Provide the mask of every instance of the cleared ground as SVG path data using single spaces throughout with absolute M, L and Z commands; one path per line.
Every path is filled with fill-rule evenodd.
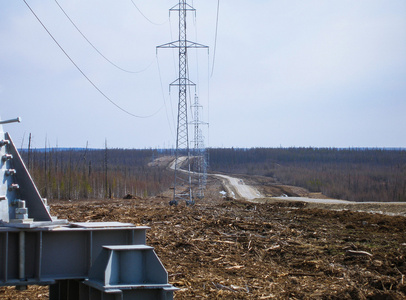
M 215 198 L 199 203 L 194 207 L 169 207 L 167 198 L 148 199 L 63 202 L 51 204 L 53 214 L 71 221 L 119 221 L 152 226 L 147 234 L 148 244 L 153 246 L 169 273 L 170 282 L 181 289 L 176 294 L 176 299 L 204 298 L 209 299 L 406 299 L 405 275 L 406 271 L 406 217 L 343 211 L 335 211 L 310 208 L 303 202 L 277 202 L 261 204 Z M 47 288 L 31 287 L 28 291 L 18 292 L 10 288 L 0 288 L 0 299 L 48 299 Z

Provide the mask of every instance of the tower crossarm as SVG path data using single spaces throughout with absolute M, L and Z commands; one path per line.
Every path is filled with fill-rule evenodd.
M 177 5 L 173 6 L 170 10 L 170 12 L 175 11 L 191 11 L 195 12 L 197 10 L 195 9 L 190 5 L 186 3 L 178 3 Z
M 179 41 L 175 41 L 164 44 L 156 47 L 157 49 L 164 48 L 206 48 L 208 49 L 210 47 L 199 43 L 198 43 L 186 40 L 187 41 L 183 41 L 177 40 Z
M 182 85 L 195 86 L 196 84 L 187 78 L 179 78 L 177 79 L 170 84 L 170 86 L 178 86 Z

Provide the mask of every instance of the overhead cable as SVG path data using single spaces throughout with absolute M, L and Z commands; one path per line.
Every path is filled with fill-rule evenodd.
M 215 34 L 215 40 L 213 54 L 213 62 L 212 66 L 211 77 L 213 76 L 215 63 L 216 50 L 217 44 L 218 26 L 219 20 L 219 16 L 220 0 L 218 0 L 217 7 L 216 27 Z
M 164 92 L 162 79 L 160 66 L 159 62 L 158 55 L 156 55 L 156 58 L 158 70 L 160 82 L 161 87 L 161 91 L 164 102 L 165 108 L 166 117 L 168 122 L 169 127 L 172 138 L 176 139 L 175 138 L 173 131 L 174 130 L 172 127 L 168 113 L 168 108 L 166 104 L 166 100 Z M 173 125 L 174 127 L 175 121 L 175 117 L 174 119 L 172 104 L 171 107 Z
M 137 71 L 133 71 L 125 69 L 119 66 L 113 62 L 100 52 L 94 45 L 83 33 L 73 21 L 62 7 L 57 0 L 54 0 L 58 6 L 67 18 L 75 28 L 81 35 L 97 53 L 108 62 L 115 67 L 125 72 L 130 73 L 140 73 L 146 70 L 151 66 L 153 62 L 151 60 L 151 63 L 145 68 L 141 70 Z
M 167 22 L 169 21 L 167 19 L 165 22 L 161 23 L 156 23 L 150 20 L 138 7 L 133 0 L 129 0 L 131 1 L 133 5 L 144 18 L 149 22 L 154 25 L 158 25 L 159 26 L 163 25 Z
M 151 117 L 155 115 L 161 110 L 163 106 L 162 106 L 155 112 L 153 114 L 144 116 L 140 115 L 136 115 L 126 110 L 117 104 L 95 85 L 91 80 L 80 68 L 67 53 L 54 37 L 42 22 L 40 19 L 26 1 L 27 0 L 23 0 L 26 5 L 38 21 L 48 34 L 53 40 L 65 55 L 71 62 L 76 68 L 87 80 L 100 94 L 112 104 L 125 113 L 133 117 L 140 118 L 147 118 Z

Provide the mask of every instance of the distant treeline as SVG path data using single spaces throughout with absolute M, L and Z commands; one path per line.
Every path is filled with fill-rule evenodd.
M 249 149 L 229 148 L 210 148 L 209 153 L 209 171 L 253 175 L 260 175 L 274 178 L 282 184 L 304 187 L 313 192 L 321 192 L 329 197 L 363 202 L 368 201 L 406 201 L 406 151 L 402 149 L 360 149 L 354 148 L 346 149 L 324 148 L 253 148 Z M 159 156 L 173 155 L 173 150 L 159 149 L 67 149 L 49 148 L 51 149 L 22 150 L 21 154 L 43 197 L 54 199 L 121 198 L 128 194 L 140 197 L 154 196 L 173 186 L 173 173 L 164 167 L 151 167 L 147 165 Z
M 276 178 L 280 183 L 304 187 L 313 192 L 321 192 L 329 197 L 363 202 L 370 201 L 379 201 L 388 202 L 406 201 L 406 151 L 402 149 L 363 149 L 354 148 L 346 149 L 324 148 L 278 148 L 222 149 L 210 149 L 210 171 L 216 171 L 254 175 L 261 175 Z
M 173 174 L 165 168 L 155 167 L 149 167 L 148 164 L 164 152 L 152 149 L 138 150 L 114 149 L 63 149 L 51 148 L 49 149 L 40 149 L 22 150 L 21 155 L 35 182 L 42 196 L 49 199 L 82 199 L 121 198 L 129 194 L 140 197 L 145 197 L 158 194 L 167 189 L 173 184 Z

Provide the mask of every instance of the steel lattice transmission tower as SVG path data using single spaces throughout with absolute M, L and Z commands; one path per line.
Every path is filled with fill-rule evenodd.
M 193 169 L 196 175 L 194 176 L 197 182 L 193 185 L 195 186 L 194 196 L 200 199 L 204 199 L 204 191 L 206 187 L 207 177 L 207 153 L 206 148 L 204 142 L 204 138 L 201 126 L 203 125 L 207 125 L 209 124 L 200 120 L 200 111 L 203 107 L 199 103 L 199 99 L 196 94 L 192 107 L 193 115 L 193 119 L 191 122 L 194 128 L 194 136 L 193 145 L 194 143 L 193 152 Z
M 196 85 L 189 79 L 188 60 L 188 49 L 193 48 L 209 48 L 207 46 L 187 40 L 187 12 L 195 12 L 195 10 L 192 6 L 188 4 L 186 0 L 181 0 L 179 3 L 170 9 L 170 13 L 177 12 L 179 19 L 179 36 L 178 40 L 158 46 L 157 49 L 164 48 L 177 48 L 179 55 L 179 78 L 170 84 L 171 87 L 176 86 L 179 91 L 178 106 L 177 129 L 176 141 L 175 164 L 174 195 L 173 200 L 169 203 L 177 205 L 179 200 L 185 200 L 187 205 L 194 203 L 192 192 L 192 184 L 190 166 L 190 155 L 188 131 L 188 122 L 187 103 L 189 87 Z M 187 174 L 188 178 L 186 183 L 187 187 L 186 189 L 181 189 L 179 172 L 181 172 L 180 168 L 182 164 L 187 164 Z M 182 156 L 186 156 L 186 161 L 180 159 Z

